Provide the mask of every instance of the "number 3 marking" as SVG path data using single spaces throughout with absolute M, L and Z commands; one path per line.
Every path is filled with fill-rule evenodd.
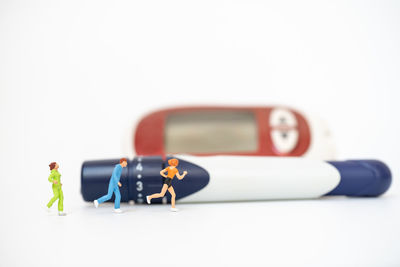
M 139 181 L 136 183 L 137 187 L 136 186 L 137 191 L 142 191 L 143 189 L 143 183 L 140 181 Z

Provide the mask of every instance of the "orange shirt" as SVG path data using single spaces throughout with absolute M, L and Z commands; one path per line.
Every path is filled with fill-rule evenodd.
M 164 171 L 167 170 L 168 172 L 167 177 L 172 179 L 178 171 L 178 169 L 176 168 L 172 168 L 172 169 L 169 167 L 168 167 L 164 169 Z

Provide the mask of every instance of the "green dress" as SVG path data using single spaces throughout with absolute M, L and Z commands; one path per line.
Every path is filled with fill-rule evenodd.
M 57 170 L 53 169 L 48 179 L 52 184 L 52 188 L 54 195 L 47 205 L 47 206 L 49 209 L 58 198 L 58 211 L 63 211 L 63 198 L 64 200 L 63 193 L 61 188 L 61 184 L 60 179 L 61 175 Z M 56 185 L 52 182 L 57 181 Z

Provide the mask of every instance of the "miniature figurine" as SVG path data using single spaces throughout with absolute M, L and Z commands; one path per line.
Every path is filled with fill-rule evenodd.
M 118 187 L 120 187 L 123 185 L 119 182 L 122 171 L 123 168 L 127 166 L 127 159 L 125 158 L 121 158 L 119 164 L 116 164 L 109 182 L 108 193 L 105 195 L 96 200 L 94 200 L 94 206 L 97 208 L 99 204 L 100 204 L 111 199 L 111 198 L 114 192 L 115 195 L 114 212 L 119 213 L 123 212 L 120 208 L 120 203 L 121 197 L 120 192 Z
M 64 216 L 67 214 L 63 212 L 63 202 L 64 198 L 62 188 L 62 184 L 60 180 L 61 174 L 58 172 L 59 166 L 56 162 L 53 162 L 49 164 L 49 165 L 51 172 L 51 173 L 48 179 L 52 184 L 52 188 L 54 196 L 53 197 L 49 202 L 47 205 L 49 211 L 54 202 L 58 199 L 58 215 L 60 216 Z
M 165 178 L 161 192 L 147 196 L 146 195 L 147 203 L 151 205 L 151 199 L 156 198 L 164 197 L 165 194 L 167 190 L 168 190 L 171 195 L 171 211 L 175 212 L 179 210 L 175 207 L 175 201 L 176 195 L 174 189 L 171 184 L 173 177 L 174 179 L 175 174 L 179 180 L 183 179 L 186 175 L 188 171 L 184 171 L 182 175 L 180 175 L 178 169 L 175 167 L 177 167 L 179 163 L 178 159 L 171 159 L 167 161 L 170 166 L 160 171 L 160 175 L 164 177 Z

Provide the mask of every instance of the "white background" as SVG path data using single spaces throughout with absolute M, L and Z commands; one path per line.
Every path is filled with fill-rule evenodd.
M 4 1 L 0 2 L 0 236 L 0 266 L 151 266 L 400 266 L 400 187 L 398 182 L 400 158 L 399 102 L 400 76 L 400 3 L 396 1 L 189 1 Z M 131 141 L 134 125 L 145 113 L 163 107 L 192 104 L 251 105 L 288 105 L 309 114 L 316 114 L 327 121 L 335 137 L 339 159 L 377 158 L 387 163 L 393 171 L 393 185 L 386 195 L 378 199 L 325 198 L 317 200 L 179 205 L 181 211 L 175 214 L 169 212 L 167 206 L 121 206 L 126 212 L 120 215 L 111 213 L 112 206 L 106 204 L 97 210 L 82 200 L 80 193 L 80 166 L 84 160 L 133 156 Z M 60 162 L 67 217 L 59 217 L 45 212 L 44 207 L 52 193 L 48 180 L 48 164 L 52 161 Z

